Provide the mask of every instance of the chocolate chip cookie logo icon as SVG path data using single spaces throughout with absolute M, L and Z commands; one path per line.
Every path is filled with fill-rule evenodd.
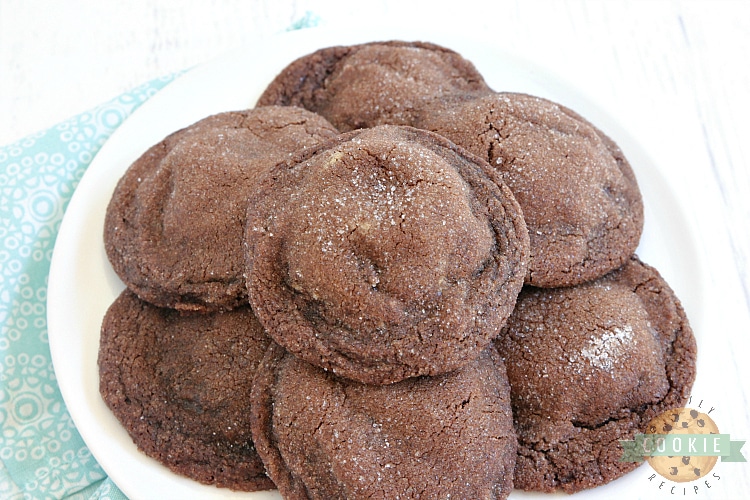
M 746 441 L 731 441 L 728 434 L 721 434 L 716 424 L 708 414 L 689 408 L 678 408 L 664 412 L 650 421 L 645 434 L 637 434 L 633 441 L 621 441 L 623 448 L 623 454 L 620 461 L 639 461 L 647 460 L 656 473 L 671 481 L 679 483 L 694 481 L 702 478 L 711 472 L 720 457 L 723 462 L 747 462 L 740 450 Z
M 706 414 L 693 409 L 685 408 L 680 408 L 662 414 L 652 420 L 648 425 L 647 434 L 653 435 L 663 433 L 670 435 L 684 435 L 689 434 L 705 436 L 701 443 L 710 448 L 712 443 L 711 436 L 719 435 L 719 429 L 713 420 Z M 680 456 L 650 456 L 646 459 L 653 469 L 662 476 L 675 482 L 686 482 L 698 479 L 708 474 L 713 468 L 719 457 L 714 455 L 706 456 L 682 455 L 683 451 L 680 446 Z

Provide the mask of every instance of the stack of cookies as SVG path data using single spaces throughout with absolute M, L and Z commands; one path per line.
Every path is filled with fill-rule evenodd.
M 433 44 L 394 41 L 323 49 L 290 63 L 267 88 L 255 109 L 212 116 L 167 137 L 137 159 L 118 184 L 105 216 L 105 246 L 112 265 L 127 287 L 104 317 L 99 356 L 101 395 L 141 450 L 181 474 L 205 483 L 246 491 L 277 488 L 285 498 L 506 498 L 513 489 L 572 492 L 610 482 L 637 465 L 620 461 L 620 441 L 643 431 L 650 418 L 684 403 L 695 376 L 695 342 L 681 305 L 659 273 L 634 256 L 643 225 L 643 204 L 633 172 L 617 144 L 575 112 L 542 98 L 491 90 L 474 66 L 454 51 Z

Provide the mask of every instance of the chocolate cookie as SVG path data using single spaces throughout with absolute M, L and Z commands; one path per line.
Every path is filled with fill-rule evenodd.
M 435 377 L 420 377 L 385 386 L 375 386 L 356 383 L 317 368 L 289 354 L 276 344 L 271 345 L 257 373 L 252 394 L 253 434 L 258 451 L 284 499 L 452 498 L 506 498 L 511 491 L 516 445 L 509 402 L 507 379 L 502 375 L 502 362 L 493 348 L 486 350 L 480 357 L 457 371 Z
M 637 463 L 619 461 L 623 451 L 618 440 L 632 440 L 636 432 L 645 432 L 649 421 L 663 412 L 684 405 L 695 377 L 696 343 L 679 300 L 656 271 L 633 257 L 626 265 L 598 280 L 575 287 L 552 289 L 525 288 L 520 295 L 517 306 L 496 344 L 507 368 L 519 448 L 514 481 L 515 487 L 527 490 L 551 491 L 561 489 L 569 493 L 606 483 L 635 468 Z
M 110 307 L 103 321 L 99 353 L 100 392 L 105 402 L 127 431 L 139 449 L 177 473 L 206 484 L 246 491 L 253 491 L 274 488 L 253 445 L 248 411 L 251 392 L 251 381 L 270 341 L 248 307 L 238 308 L 230 312 L 205 315 L 158 308 L 139 299 L 126 289 Z
M 595 279 L 623 265 L 636 250 L 643 227 L 643 207 L 641 195 L 632 169 L 622 152 L 613 141 L 578 114 L 559 104 L 537 97 L 513 93 L 487 93 L 482 96 L 471 94 L 438 98 L 425 107 L 412 124 L 438 133 L 486 160 L 499 171 L 521 206 L 530 233 L 531 255 L 527 284 L 542 287 L 571 286 Z
M 528 235 L 520 209 L 508 188 L 494 176 L 491 167 L 438 135 L 408 127 L 383 126 L 347 133 L 276 167 L 248 202 L 248 286 L 251 304 L 268 334 L 290 351 L 313 364 L 363 383 L 384 384 L 419 375 L 435 375 L 456 369 L 477 356 L 500 331 L 512 309 L 526 273 L 528 254 Z
M 421 100 L 449 93 L 461 93 L 489 89 L 482 77 L 471 63 L 452 50 L 430 43 L 393 41 L 325 48 L 300 58 L 288 65 L 267 88 L 258 101 L 258 105 L 288 105 L 299 106 L 318 113 L 325 117 L 341 131 L 346 131 L 383 124 L 411 125 L 413 112 L 422 106 Z
M 231 308 L 247 301 L 243 275 L 244 261 L 242 247 L 247 197 L 258 177 L 297 148 L 313 146 L 322 140 L 337 135 L 337 131 L 321 117 L 299 108 L 268 107 L 259 109 L 213 115 L 169 136 L 142 155 L 127 171 L 118 183 L 107 210 L 104 233 L 105 249 L 114 269 L 127 286 L 145 300 L 159 306 L 188 310 L 212 311 Z

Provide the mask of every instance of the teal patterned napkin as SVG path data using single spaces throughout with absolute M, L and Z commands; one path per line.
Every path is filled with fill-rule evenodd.
M 144 84 L 90 111 L 0 149 L 0 301 L 0 499 L 127 499 L 92 456 L 75 427 L 67 411 L 55 378 L 47 336 L 46 307 L 47 283 L 53 248 L 64 212 L 78 183 L 99 149 L 123 121 L 137 108 L 177 76 L 173 74 Z M 321 22 L 317 14 L 308 11 L 286 31 L 316 26 Z
M 90 111 L 0 149 L 0 357 L 0 499 L 46 498 L 103 499 L 124 499 L 122 492 L 109 480 L 84 443 L 68 414 L 55 378 L 47 336 L 46 309 L 47 283 L 53 247 L 64 212 L 78 183 L 97 152 L 124 119 L 177 75 L 171 75 L 144 84 Z

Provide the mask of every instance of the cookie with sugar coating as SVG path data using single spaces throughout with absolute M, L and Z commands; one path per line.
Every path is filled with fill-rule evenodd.
M 325 48 L 300 58 L 285 68 L 267 88 L 258 103 L 301 106 L 322 115 L 342 131 L 384 124 L 407 125 L 436 132 L 485 160 L 497 170 L 514 193 L 524 212 L 531 239 L 531 261 L 525 283 L 542 287 L 571 286 L 598 278 L 624 264 L 637 248 L 643 226 L 643 202 L 633 171 L 625 156 L 613 140 L 581 116 L 568 108 L 543 98 L 513 92 L 494 92 L 470 62 L 450 49 L 427 44 L 390 41 Z
M 489 92 L 482 95 L 468 94 L 435 99 L 424 107 L 413 123 L 417 127 L 437 132 L 484 159 L 498 171 L 521 205 L 530 234 L 531 258 L 526 284 L 542 287 L 571 286 L 598 278 L 624 264 L 636 250 L 642 233 L 644 218 L 642 197 L 633 170 L 619 147 L 606 135 L 578 114 L 555 102 L 526 94 Z
M 290 351 L 313 364 L 363 383 L 385 384 L 420 375 L 435 375 L 456 369 L 477 356 L 499 332 L 513 308 L 528 264 L 528 233 L 519 207 L 510 191 L 486 164 L 438 135 L 408 127 L 382 126 L 345 133 L 276 167 L 249 201 L 247 224 L 247 282 L 251 306 L 271 337 Z
M 274 488 L 253 445 L 248 411 L 252 379 L 270 342 L 248 306 L 241 307 L 225 313 L 182 313 L 173 309 L 159 308 L 141 300 L 129 290 L 124 290 L 108 310 L 102 324 L 98 360 L 100 393 L 105 402 L 141 451 L 160 462 L 174 472 L 203 483 L 243 491 L 265 490 Z
M 456 371 L 434 377 L 420 377 L 385 386 L 359 384 L 313 366 L 292 355 L 276 344 L 272 343 L 257 373 L 252 393 L 253 435 L 259 453 L 282 496 L 288 499 L 443 498 L 506 498 L 511 492 L 516 446 L 509 401 L 507 380 L 502 373 L 502 363 L 494 348 L 487 349 L 478 358 Z
M 323 140 L 337 135 L 338 131 L 323 118 L 300 108 L 284 107 L 267 107 L 212 115 L 170 135 L 140 156 L 128 169 L 116 186 L 106 212 L 104 238 L 108 258 L 115 271 L 127 286 L 145 300 L 162 307 L 202 311 L 227 310 L 247 302 L 244 280 L 243 239 L 247 197 L 260 177 L 270 168 L 299 148 L 311 147 Z
M 414 112 L 421 109 L 423 100 L 446 94 L 470 92 L 489 89 L 473 64 L 454 51 L 432 43 L 391 40 L 354 45 L 327 47 L 301 57 L 284 68 L 265 90 L 258 101 L 257 106 L 272 105 L 299 106 L 322 115 L 343 132 L 383 124 L 412 125 Z
M 626 265 L 598 280 L 574 287 L 551 289 L 525 288 L 505 329 L 495 343 L 507 368 L 519 448 L 514 484 L 519 489 L 542 491 L 562 490 L 569 493 L 607 483 L 636 468 L 637 462 L 619 462 L 623 450 L 618 440 L 632 440 L 637 432 L 646 432 L 648 423 L 663 412 L 684 405 L 695 378 L 696 362 L 696 342 L 680 302 L 656 270 L 633 257 Z

